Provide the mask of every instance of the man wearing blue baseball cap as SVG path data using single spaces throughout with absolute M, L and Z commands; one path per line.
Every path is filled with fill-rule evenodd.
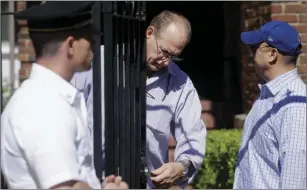
M 251 110 L 245 122 L 241 145 L 235 172 L 234 189 L 306 189 L 306 86 L 297 73 L 296 62 L 301 50 L 301 43 L 299 35 L 295 29 L 285 22 L 279 21 L 271 21 L 262 26 L 259 30 L 241 33 L 241 40 L 246 44 L 250 46 L 254 54 L 254 60 L 257 74 L 266 82 L 259 86 L 260 90 L 260 95 L 255 101 Z

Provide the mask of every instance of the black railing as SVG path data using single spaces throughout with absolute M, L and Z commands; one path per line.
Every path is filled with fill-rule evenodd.
M 1 50 L 0 61 L 0 82 L 1 86 L 0 91 L 0 115 L 2 115 L 3 107 L 4 106 L 3 103 L 3 93 L 2 84 L 3 86 L 2 81 L 2 61 L 3 57 L 2 50 L 2 32 L 0 35 L 1 46 L 0 49 Z M 3 175 L 2 170 L 1 170 L 0 171 L 0 188 L 3 189 L 7 189 L 8 187 Z M 1 13 L 1 19 L 2 21 L 2 16 L 6 15 L 10 15 L 15 13 Z M 0 118 L 0 123 L 1 121 L 1 116 Z M 2 25 L 1 23 L 1 27 L 2 29 Z M 1 169 L 1 167 L 0 168 Z
M 112 174 L 121 175 L 126 182 L 128 182 L 130 188 L 146 188 L 146 178 L 144 173 L 146 165 L 145 151 L 146 135 L 145 84 L 146 86 L 145 71 L 145 48 L 144 44 L 146 23 L 145 6 L 145 2 L 139 2 L 123 1 L 121 2 L 96 2 L 93 9 L 94 22 L 97 28 L 102 29 L 103 37 L 96 36 L 94 49 L 95 55 L 93 66 L 94 106 L 94 161 L 97 175 L 100 179 L 104 176 L 101 171 L 105 171 L 106 176 Z M 105 127 L 104 135 L 105 139 L 105 165 L 102 164 L 101 137 L 102 131 L 101 129 L 102 123 Z M 104 52 L 100 52 L 100 45 L 104 44 Z M 100 53 L 104 53 L 104 60 L 100 60 Z M 103 66 L 100 61 L 104 62 Z M 100 103 L 104 100 L 104 104 Z

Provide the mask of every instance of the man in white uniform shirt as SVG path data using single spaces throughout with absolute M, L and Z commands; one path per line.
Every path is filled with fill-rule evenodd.
M 87 112 L 84 98 L 82 94 L 68 82 L 76 71 L 84 71 L 89 69 L 93 56 L 91 45 L 91 40 L 94 30 L 91 24 L 91 2 L 58 2 L 54 1 L 40 5 L 16 14 L 16 19 L 28 19 L 29 33 L 35 49 L 37 59 L 33 66 L 29 77 L 14 94 L 8 103 L 1 117 L 1 167 L 9 188 L 22 189 L 72 188 L 77 189 L 92 188 L 96 189 L 107 188 L 128 188 L 127 184 L 119 177 L 108 176 L 102 185 L 96 175 L 93 160 L 93 149 L 92 140 L 87 120 Z

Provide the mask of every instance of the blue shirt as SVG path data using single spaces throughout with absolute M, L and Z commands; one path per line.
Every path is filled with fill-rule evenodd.
M 154 74 L 151 78 L 147 79 L 147 87 L 146 91 L 147 99 L 147 110 L 146 151 L 147 165 L 150 171 L 157 169 L 168 162 L 168 141 L 171 134 L 176 138 L 177 145 L 175 151 L 175 160 L 179 160 L 186 159 L 190 160 L 194 167 L 194 169 L 185 181 L 190 183 L 195 177 L 203 161 L 206 145 L 206 128 L 201 118 L 201 104 L 197 92 L 190 79 L 175 63 L 171 63 L 168 67 Z M 87 104 L 89 116 L 89 121 L 93 119 L 92 112 L 93 108 L 92 83 L 92 70 L 85 72 L 77 73 L 72 80 L 72 84 L 85 93 L 84 97 L 87 97 Z M 148 188 L 154 187 L 148 177 Z M 102 126 L 103 135 L 102 144 L 104 145 L 104 126 Z M 102 125 L 104 125 L 104 110 L 102 110 L 103 114 L 102 119 Z M 104 103 L 102 100 L 102 109 L 104 109 Z M 103 53 L 103 45 L 101 50 Z M 101 61 L 104 60 L 102 56 Z M 88 123 L 94 123 L 91 121 Z M 102 99 L 103 101 L 103 92 Z
M 235 172 L 234 189 L 278 189 L 282 188 L 293 189 L 306 189 L 306 86 L 297 74 L 297 70 L 295 69 L 286 73 L 263 85 L 259 85 L 261 91 L 259 96 L 254 103 L 252 108 L 246 119 L 244 126 L 244 131 Z

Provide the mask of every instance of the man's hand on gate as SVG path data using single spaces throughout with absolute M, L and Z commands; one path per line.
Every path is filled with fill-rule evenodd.
M 151 179 L 154 185 L 158 188 L 168 188 L 175 184 L 176 180 L 182 177 L 183 175 L 184 170 L 184 166 L 180 163 L 171 162 L 163 165 L 159 168 L 151 172 L 152 176 Z
M 107 177 L 106 177 L 102 184 L 102 189 L 127 189 L 129 188 L 127 183 L 121 180 L 123 179 L 119 176 L 111 175 Z

